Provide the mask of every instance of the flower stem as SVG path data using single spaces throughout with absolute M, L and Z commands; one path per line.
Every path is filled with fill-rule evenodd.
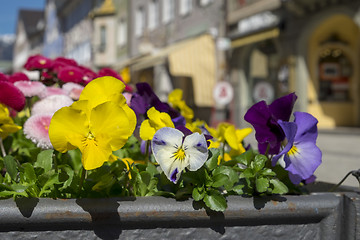
M 81 192 L 83 187 L 83 183 L 85 179 L 86 173 L 86 171 L 83 166 L 81 169 L 81 176 L 79 186 L 79 192 Z
M 149 153 L 150 155 L 149 150 L 150 144 L 150 140 L 147 140 L 146 143 L 145 158 L 145 163 L 147 164 L 149 161 Z
M 347 178 L 351 173 L 356 179 L 357 179 L 359 183 L 359 188 L 360 186 L 360 169 L 356 170 L 354 170 L 347 173 L 343 179 L 336 185 L 329 190 L 329 192 L 332 192 L 336 190 Z
M 0 138 L 0 146 L 3 157 L 7 156 L 6 155 L 6 153 L 3 143 L 2 138 Z

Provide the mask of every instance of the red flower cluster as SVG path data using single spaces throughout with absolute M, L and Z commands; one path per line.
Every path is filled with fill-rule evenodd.
M 35 55 L 30 57 L 29 57 L 24 67 L 26 69 L 30 71 L 36 70 L 41 72 L 41 76 L 40 80 L 49 86 L 57 82 L 62 86 L 65 82 L 66 83 L 70 82 L 80 84 L 84 86 L 94 79 L 98 77 L 105 76 L 112 76 L 122 81 L 122 77 L 116 72 L 110 68 L 106 68 L 100 69 L 98 73 L 97 73 L 86 67 L 78 64 L 77 62 L 72 59 L 61 57 L 52 60 L 41 55 Z M 128 85 L 124 91 L 132 92 L 132 88 Z

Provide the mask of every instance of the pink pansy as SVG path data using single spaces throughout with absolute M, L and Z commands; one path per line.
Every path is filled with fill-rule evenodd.
M 15 86 L 20 89 L 21 92 L 27 97 L 39 96 L 42 92 L 46 90 L 46 86 L 42 83 L 37 81 L 18 81 L 14 83 Z
M 62 87 L 62 89 L 66 92 L 68 96 L 74 100 L 78 100 L 82 91 L 85 88 L 82 85 L 75 83 L 70 82 L 65 84 Z
M 17 72 L 15 73 L 10 76 L 9 77 L 9 81 L 13 83 L 19 81 L 28 81 L 30 80 L 28 76 L 25 74 L 21 72 Z
M 0 103 L 2 103 L 16 110 L 17 111 L 21 111 L 25 106 L 26 100 L 24 94 L 15 86 L 11 82 L 1 81 L 0 82 Z
M 53 114 L 35 114 L 37 115 L 33 115 L 29 118 L 27 120 L 24 124 L 23 129 L 25 136 L 33 142 L 39 147 L 43 149 L 47 149 L 52 148 L 52 145 L 49 138 L 48 129 L 51 121 L 52 115 Z
M 52 60 L 41 55 L 33 55 L 35 56 L 30 56 L 24 66 L 24 68 L 30 71 L 34 70 L 38 70 L 49 69 L 52 67 Z
M 31 111 L 32 115 L 43 114 L 53 114 L 58 110 L 63 107 L 65 107 L 70 106 L 73 102 L 73 100 L 69 97 L 65 95 L 53 95 L 45 98 L 39 101 L 34 104 Z
M 68 66 L 66 66 L 61 69 L 60 69 L 58 73 L 58 77 L 61 81 L 66 82 L 70 82 L 79 83 L 82 81 L 84 74 L 78 67 Z
M 67 94 L 62 88 L 56 87 L 46 87 L 46 90 L 39 95 L 39 97 L 43 99 L 43 98 L 54 95 L 67 95 Z

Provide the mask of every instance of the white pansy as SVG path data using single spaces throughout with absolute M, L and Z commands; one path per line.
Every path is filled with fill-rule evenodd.
M 158 130 L 153 137 L 151 144 L 153 153 L 156 160 L 160 165 L 160 166 L 169 180 L 175 183 L 179 180 L 182 171 L 187 168 L 191 171 L 195 171 L 202 167 L 208 157 L 207 143 L 204 135 L 196 132 L 185 137 L 183 133 L 175 128 L 165 127 Z

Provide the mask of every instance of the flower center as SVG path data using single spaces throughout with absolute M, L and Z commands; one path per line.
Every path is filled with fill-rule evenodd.
M 294 144 L 290 150 L 289 149 L 288 155 L 294 155 L 298 153 L 298 150 L 296 146 Z
M 177 159 L 181 160 L 181 161 L 185 159 L 185 153 L 183 149 L 181 148 L 179 148 L 173 155 L 174 158 Z
M 98 145 L 95 137 L 92 133 L 92 132 L 89 131 L 88 135 L 86 137 L 82 142 L 84 146 L 85 147 L 87 147 L 90 143 L 90 145 L 94 145 L 96 146 Z

